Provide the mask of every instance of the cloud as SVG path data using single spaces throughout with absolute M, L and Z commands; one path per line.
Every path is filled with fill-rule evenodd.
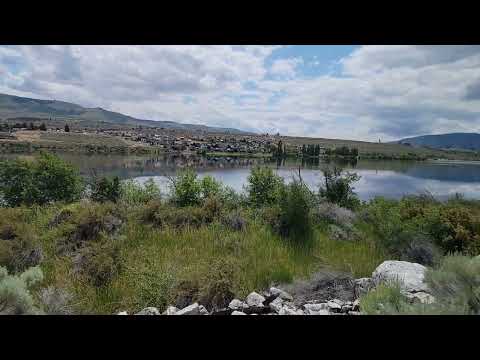
M 240 128 L 262 132 L 278 132 L 291 135 L 357 139 L 377 141 L 379 137 L 384 141 L 422 134 L 459 131 L 480 131 L 480 82 L 478 76 L 480 65 L 480 46 L 360 46 L 348 56 L 338 61 L 339 69 L 336 75 L 302 76 L 302 53 L 295 54 L 295 46 L 289 49 L 290 56 L 286 58 L 271 55 L 280 47 L 274 46 L 0 46 L 0 91 L 16 95 L 68 101 L 91 107 L 102 107 L 144 119 L 165 120 Z M 314 57 L 314 61 L 322 61 L 320 57 Z
M 281 78 L 292 78 L 296 76 L 296 68 L 299 64 L 303 64 L 303 58 L 289 58 L 287 59 L 278 59 L 274 61 L 270 69 L 270 73 L 274 76 L 277 76 Z

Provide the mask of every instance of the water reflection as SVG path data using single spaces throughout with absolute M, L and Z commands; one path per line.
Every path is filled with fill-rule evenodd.
M 144 181 L 152 176 L 164 189 L 167 183 L 165 176 L 174 174 L 177 170 L 188 166 L 196 169 L 200 176 L 211 175 L 237 190 L 242 191 L 251 167 L 257 164 L 271 166 L 277 173 L 288 181 L 298 172 L 298 166 L 301 170 L 302 178 L 313 188 L 317 188 L 322 180 L 322 174 L 321 170 L 324 166 L 336 164 L 361 175 L 361 180 L 355 185 L 356 191 L 362 199 L 366 200 L 378 195 L 387 197 L 398 198 L 406 194 L 413 194 L 428 191 L 440 198 L 451 196 L 457 192 L 462 193 L 468 198 L 480 198 L 480 165 L 468 163 L 462 164 L 446 164 L 426 162 L 375 160 L 364 160 L 345 162 L 333 161 L 329 163 L 318 159 L 307 161 L 287 159 L 239 158 L 204 157 L 180 155 L 147 157 L 143 156 L 97 155 L 58 154 L 63 158 L 78 166 L 82 175 L 88 176 L 93 169 L 100 175 L 118 176 L 123 179 L 132 178 Z M 11 158 L 19 155 L 2 155 L 1 158 Z

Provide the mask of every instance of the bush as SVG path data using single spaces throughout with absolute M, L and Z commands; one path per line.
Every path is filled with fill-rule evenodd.
M 8 206 L 14 207 L 23 204 L 29 205 L 36 204 L 45 204 L 50 202 L 59 201 L 72 202 L 79 199 L 84 187 L 83 182 L 76 169 L 53 154 L 42 153 L 39 158 L 33 162 L 21 160 L 7 161 L 3 161 L 0 165 L 0 195 Z
M 392 315 L 399 314 L 406 311 L 409 306 L 405 296 L 401 292 L 401 288 L 399 284 L 395 283 L 384 283 L 378 285 L 375 289 L 371 290 L 360 298 L 360 306 L 363 313 L 370 315 Z
M 170 206 L 166 204 L 162 204 L 161 202 L 152 202 L 146 206 L 141 215 L 141 217 L 144 222 L 154 224 L 155 226 L 162 227 L 170 226 L 174 228 L 182 228 L 186 226 L 198 227 L 202 225 L 210 222 L 214 219 L 215 209 L 216 205 L 212 203 L 212 205 L 206 205 L 211 209 L 207 210 L 204 208 L 196 206 L 195 207 L 191 206 L 179 208 Z
M 91 284 L 98 287 L 104 286 L 111 282 L 120 272 L 122 268 L 119 245 L 113 242 L 104 242 L 100 243 L 93 243 L 89 246 L 82 249 L 74 258 L 74 272 L 84 275 Z
M 324 185 L 320 187 L 319 193 L 320 197 L 325 199 L 330 202 L 349 209 L 355 209 L 359 207 L 360 201 L 354 192 L 352 184 L 360 179 L 360 176 L 354 173 L 344 172 L 341 168 L 335 167 L 333 169 L 327 168 L 323 169 L 324 179 Z
M 118 176 L 112 178 L 104 177 L 98 179 L 94 179 L 91 183 L 91 200 L 98 202 L 105 202 L 110 201 L 116 203 L 120 196 L 120 182 Z
M 253 167 L 248 178 L 247 192 L 250 204 L 256 207 L 260 207 L 274 204 L 278 199 L 280 190 L 283 183 L 283 179 L 274 173 L 272 169 L 268 167 Z
M 294 238 L 296 240 L 305 240 L 309 238 L 313 231 L 313 225 L 310 211 L 312 207 L 312 195 L 304 183 L 295 179 L 290 183 L 283 186 L 280 191 L 279 204 L 280 213 L 279 224 L 279 231 L 282 236 Z
M 154 200 L 160 200 L 161 197 L 161 193 L 159 188 L 152 179 L 148 179 L 142 186 L 133 180 L 126 180 L 121 183 L 120 196 L 121 200 L 124 204 L 131 205 L 135 205 L 147 203 Z
M 51 315 L 70 315 L 74 313 L 70 305 L 72 299 L 72 295 L 63 289 L 54 287 L 55 286 L 48 286 L 50 287 L 41 290 L 39 296 L 39 300 L 41 304 L 42 308 L 46 314 Z
M 39 267 L 34 267 L 29 269 L 17 276 L 9 275 L 7 269 L 3 267 L 0 267 L 0 314 L 26 315 L 29 314 L 39 314 L 40 310 L 34 305 L 34 300 L 30 292 L 33 286 L 39 283 L 43 280 L 43 273 Z
M 432 294 L 436 299 L 436 301 L 448 308 L 457 308 L 459 313 L 473 314 L 480 315 L 480 257 L 476 257 L 472 258 L 467 256 L 453 255 L 455 256 L 446 256 L 438 269 L 428 269 L 425 275 L 425 281 L 428 285 Z
M 190 169 L 181 172 L 171 179 L 171 189 L 174 203 L 175 203 L 179 206 L 192 206 L 200 204 L 202 188 L 201 184 L 197 178 L 197 174 Z
M 400 257 L 402 260 L 421 264 L 425 266 L 433 266 L 437 264 L 441 256 L 441 253 L 431 241 L 429 238 L 423 237 L 417 237 L 410 241 L 405 246 L 401 251 Z
M 221 183 L 216 180 L 211 176 L 204 176 L 200 182 L 200 185 L 203 198 L 207 199 L 208 198 L 214 196 L 218 196 L 220 193 L 222 189 L 222 183 Z

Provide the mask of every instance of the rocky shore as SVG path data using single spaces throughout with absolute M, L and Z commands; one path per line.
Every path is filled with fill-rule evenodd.
M 181 309 L 170 305 L 162 314 L 156 307 L 147 307 L 134 315 L 362 315 L 360 297 L 365 293 L 374 288 L 380 283 L 395 281 L 399 283 L 403 294 L 412 302 L 431 303 L 435 301 L 424 281 L 425 267 L 419 264 L 402 261 L 385 261 L 377 267 L 370 278 L 353 279 L 349 281 L 342 278 L 333 280 L 336 292 L 328 291 L 322 293 L 322 287 L 332 286 L 331 279 L 322 281 L 316 280 L 312 283 L 306 283 L 296 288 L 292 287 L 293 292 L 289 292 L 279 287 L 272 287 L 259 293 L 255 292 L 250 293 L 244 300 L 233 299 L 226 308 L 209 311 L 202 305 L 196 302 Z M 340 298 L 325 299 L 325 293 L 338 294 Z M 129 315 L 124 310 L 117 315 Z M 308 295 L 304 294 L 308 290 Z

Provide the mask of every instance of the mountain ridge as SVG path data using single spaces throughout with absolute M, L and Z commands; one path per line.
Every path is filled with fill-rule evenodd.
M 133 126 L 162 127 L 168 129 L 176 129 L 188 131 L 200 131 L 216 133 L 245 134 L 251 134 L 253 133 L 239 129 L 210 126 L 199 124 L 193 124 L 183 123 L 167 120 L 154 120 L 140 119 L 117 112 L 97 107 L 88 108 L 74 103 L 56 100 L 45 100 L 18 96 L 0 93 L 0 119 L 25 118 L 35 118 L 46 119 L 54 118 L 57 120 L 76 120 L 87 124 L 102 123 L 100 122 L 121 125 Z
M 475 151 L 480 151 L 480 133 L 473 133 L 457 132 L 455 133 L 451 133 L 419 136 L 406 138 L 391 142 L 394 143 L 415 146 L 428 147 L 436 149 L 444 149 L 453 150 L 457 149 Z

